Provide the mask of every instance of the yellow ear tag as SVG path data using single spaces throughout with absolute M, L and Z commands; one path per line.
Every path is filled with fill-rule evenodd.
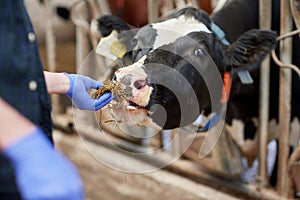
M 118 40 L 114 41 L 113 41 L 109 48 L 111 53 L 119 58 L 123 58 L 124 54 L 125 56 L 126 50 L 126 46 Z
M 107 58 L 114 60 L 118 58 L 122 58 L 126 52 L 126 47 L 119 41 L 118 36 L 118 34 L 114 29 L 111 34 L 106 37 L 101 38 L 101 39 L 96 49 L 96 54 L 98 54 Z

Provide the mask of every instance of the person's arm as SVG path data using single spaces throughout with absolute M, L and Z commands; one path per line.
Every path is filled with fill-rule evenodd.
M 44 71 L 45 80 L 46 82 L 47 90 L 49 94 L 63 94 L 67 93 L 70 88 L 70 81 L 68 77 L 65 74 L 61 73 L 57 73 Z
M 4 149 L 9 146 L 13 144 L 16 141 L 20 139 L 29 135 L 35 128 L 35 126 L 27 119 L 21 115 L 14 109 L 10 106 L 3 100 L 0 97 L 0 108 L 1 112 L 0 117 L 0 149 Z
M 48 72 L 44 71 L 45 78 L 48 94 L 64 94 L 70 98 L 75 106 L 80 109 L 85 110 L 90 110 L 95 111 L 100 109 L 109 103 L 113 98 L 112 93 L 106 93 L 97 99 L 92 99 L 88 93 L 88 89 L 97 89 L 103 86 L 103 84 L 86 76 L 75 74 L 62 73 L 58 73 Z
M 73 199 L 78 200 L 84 199 L 84 195 L 83 186 L 80 177 L 71 162 L 68 161 L 62 154 L 55 150 L 53 146 L 40 128 L 37 127 L 8 104 L 4 100 L 0 98 L 0 108 L 1 112 L 0 117 L 0 151 L 10 160 L 15 172 L 16 182 L 21 195 L 25 199 L 38 200 L 43 199 L 54 200 L 58 199 L 65 200 Z

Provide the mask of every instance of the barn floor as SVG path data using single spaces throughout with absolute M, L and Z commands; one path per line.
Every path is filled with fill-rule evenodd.
M 125 173 L 106 166 L 97 160 L 86 150 L 77 134 L 67 134 L 55 129 L 54 134 L 54 140 L 57 148 L 71 160 L 76 166 L 82 178 L 84 183 L 87 200 L 96 200 L 100 199 L 105 200 L 119 200 L 123 199 L 138 200 L 154 200 L 161 199 L 184 200 L 219 199 L 223 198 L 230 199 L 236 199 L 235 197 L 222 193 L 211 188 L 195 182 L 189 179 L 164 170 L 159 170 L 151 173 L 139 174 Z M 91 142 L 89 143 L 85 142 L 84 144 L 94 151 L 104 151 L 107 158 L 114 159 L 115 152 L 104 147 Z M 146 163 L 140 163 L 144 165 Z

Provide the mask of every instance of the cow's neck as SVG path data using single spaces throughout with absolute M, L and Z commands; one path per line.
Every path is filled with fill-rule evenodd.
M 221 10 L 211 15 L 211 19 L 226 33 L 226 37 L 229 42 L 233 42 L 241 35 L 246 31 L 250 29 L 257 28 L 258 26 L 258 0 L 228 0 L 228 1 Z

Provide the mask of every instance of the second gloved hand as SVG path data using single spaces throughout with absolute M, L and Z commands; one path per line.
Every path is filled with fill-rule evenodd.
M 14 168 L 17 184 L 23 199 L 30 200 L 70 200 L 68 199 L 77 200 L 84 200 L 84 188 L 80 177 L 74 165 L 62 154 L 54 149 L 48 138 L 45 137 L 45 135 L 40 128 L 36 128 L 28 135 L 20 139 L 11 145 L 5 148 L 3 152 L 10 160 Z
M 81 75 L 64 73 L 69 79 L 70 81 L 70 89 L 67 91 L 66 96 L 68 96 L 76 107 L 83 110 L 90 110 L 95 111 L 100 109 L 109 103 L 113 98 L 112 94 L 110 93 L 106 93 L 98 98 L 99 99 L 92 99 L 88 93 L 87 91 L 92 88 L 97 89 L 104 85 L 103 84 L 86 76 Z

